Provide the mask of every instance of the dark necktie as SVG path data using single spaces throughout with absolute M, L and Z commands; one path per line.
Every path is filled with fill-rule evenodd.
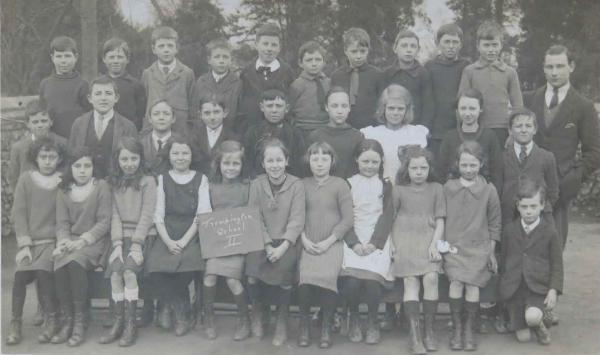
M 165 76 L 168 76 L 169 72 L 169 67 L 165 66 L 163 66 L 162 69 Z
M 317 89 L 317 101 L 319 106 L 323 111 L 325 108 L 326 94 L 324 88 L 321 78 L 317 77 L 315 80 Z
M 260 73 L 262 73 L 265 78 L 271 73 L 271 68 L 268 66 L 258 66 L 260 67 L 256 70 Z
M 358 94 L 359 80 L 359 75 L 358 68 L 352 68 L 350 79 L 350 85 L 349 89 L 350 103 L 351 105 L 355 105 Z
M 163 145 L 163 141 L 160 139 L 158 139 L 157 142 L 158 147 L 157 151 L 161 151 Z
M 519 160 L 521 164 L 523 164 L 527 157 L 527 148 L 525 145 L 521 145 L 520 151 L 519 154 Z
M 558 105 L 559 101 L 558 94 L 559 88 L 557 87 L 553 87 L 553 95 L 552 97 L 549 105 L 549 109 L 553 109 L 554 108 Z

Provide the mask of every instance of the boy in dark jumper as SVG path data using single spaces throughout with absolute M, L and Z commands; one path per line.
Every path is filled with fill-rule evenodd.
M 196 121 L 200 119 L 198 115 L 201 109 L 201 103 L 206 100 L 210 100 L 217 98 L 224 103 L 227 114 L 223 123 L 228 129 L 232 129 L 236 118 L 238 103 L 241 87 L 241 82 L 237 74 L 233 73 L 230 69 L 232 62 L 232 49 L 230 44 L 224 39 L 216 39 L 209 42 L 206 46 L 207 61 L 210 67 L 209 71 L 198 78 L 195 84 L 192 105 L 192 111 L 195 115 Z
M 241 71 L 240 78 L 242 85 L 238 110 L 237 121 L 234 128 L 238 134 L 243 134 L 247 129 L 260 123 L 262 120 L 263 115 L 259 106 L 262 93 L 267 90 L 274 89 L 287 93 L 290 85 L 294 79 L 295 75 L 291 67 L 277 57 L 280 51 L 281 45 L 281 33 L 279 28 L 273 24 L 266 24 L 259 27 L 256 33 L 255 46 L 259 56 Z
M 506 302 L 510 314 L 511 326 L 519 342 L 528 342 L 531 337 L 531 328 L 535 332 L 539 343 L 543 345 L 550 345 L 549 322 L 546 313 L 554 308 L 557 303 L 558 295 L 562 293 L 563 285 L 563 272 L 562 241 L 559 237 L 553 223 L 542 215 L 545 203 L 545 189 L 531 180 L 524 179 L 519 183 L 517 208 L 521 217 L 514 220 L 504 227 L 501 248 L 499 292 L 502 300 Z
M 439 148 L 446 132 L 456 127 L 456 117 L 454 107 L 463 70 L 469 64 L 468 60 L 459 56 L 462 45 L 463 37 L 463 33 L 460 27 L 454 23 L 443 25 L 437 30 L 436 40 L 439 53 L 436 57 L 425 64 L 425 68 L 430 72 L 432 83 L 432 91 L 435 110 L 430 128 L 431 136 L 428 145 L 429 150 L 437 156 Z
M 261 151 L 262 144 L 272 138 L 277 138 L 282 141 L 290 153 L 289 166 L 287 170 L 293 175 L 301 178 L 304 174 L 302 163 L 302 159 L 305 149 L 305 142 L 301 131 L 290 123 L 285 117 L 289 109 L 286 95 L 281 91 L 272 89 L 263 92 L 259 104 L 264 118 L 261 122 L 254 126 L 250 127 L 244 136 L 243 141 L 252 177 L 264 172 L 259 156 Z
M 144 117 L 146 109 L 146 95 L 145 90 L 140 81 L 129 74 L 126 69 L 131 57 L 131 52 L 127 43 L 123 40 L 119 38 L 112 38 L 104 43 L 103 50 L 103 61 L 107 69 L 107 75 L 116 83 L 119 94 L 119 99 L 114 108 L 119 113 L 134 123 L 138 131 L 142 129 Z
M 370 47 L 370 38 L 368 33 L 364 29 L 358 28 L 350 28 L 343 34 L 344 52 L 348 60 L 348 64 L 340 67 L 333 72 L 331 78 L 331 87 L 338 86 L 342 88 L 349 94 L 351 109 L 348 118 L 348 124 L 354 128 L 358 129 L 372 125 L 379 125 L 374 116 L 380 93 L 384 90 L 384 82 L 383 75 L 380 69 L 367 63 L 367 60 Z
M 301 46 L 299 50 L 299 64 L 303 71 L 295 81 L 290 85 L 290 115 L 294 126 L 300 129 L 306 139 L 310 133 L 316 129 L 327 125 L 328 121 L 328 116 L 325 110 L 325 98 L 330 86 L 330 80 L 322 71 L 325 64 L 325 50 L 321 45 L 314 41 L 308 41 Z
M 76 118 L 90 109 L 90 105 L 87 99 L 88 89 L 88 84 L 74 68 L 78 59 L 78 52 L 76 43 L 71 37 L 61 36 L 53 39 L 50 45 L 50 56 L 54 66 L 54 70 L 50 76 L 42 80 L 40 84 L 39 91 L 40 98 L 46 105 L 48 113 L 53 122 L 52 131 L 65 138 L 69 137 L 72 124 Z
M 394 51 L 397 55 L 397 59 L 396 63 L 385 71 L 385 74 L 388 84 L 398 84 L 404 86 L 411 94 L 413 101 L 413 124 L 420 124 L 425 126 L 431 130 L 431 124 L 435 110 L 435 103 L 433 100 L 431 75 L 427 69 L 422 66 L 416 58 L 420 47 L 418 36 L 414 32 L 406 30 L 399 33 L 396 38 L 394 46 Z

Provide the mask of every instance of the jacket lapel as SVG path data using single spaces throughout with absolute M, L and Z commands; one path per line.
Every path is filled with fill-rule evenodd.
M 113 151 L 116 151 L 118 147 L 119 141 L 121 137 L 123 129 L 123 123 L 120 115 L 115 111 L 113 119 L 114 120 L 113 131 Z
M 555 116 L 551 124 L 548 128 L 549 132 L 551 130 L 560 129 L 564 126 L 566 122 L 571 116 L 571 112 L 573 109 L 574 98 L 572 86 L 568 91 Z

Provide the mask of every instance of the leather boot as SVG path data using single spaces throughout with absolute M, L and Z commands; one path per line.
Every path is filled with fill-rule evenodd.
M 36 326 L 40 326 L 44 323 L 45 317 L 45 316 L 42 304 L 38 296 L 38 303 L 37 310 L 33 318 L 33 325 Z M 37 289 L 38 294 L 39 296 L 39 289 Z
M 238 311 L 238 322 L 236 325 L 233 338 L 235 341 L 239 341 L 247 339 L 250 335 L 250 323 L 248 307 L 246 296 L 246 292 L 242 292 L 242 293 L 238 295 L 234 295 L 234 299 L 237 305 Z
M 396 315 L 395 304 L 393 303 L 386 303 L 385 306 L 385 312 L 384 317 L 380 324 L 380 326 L 381 330 L 386 331 L 391 331 L 394 327 L 396 323 Z
M 256 300 L 253 300 L 252 306 L 251 327 L 252 336 L 262 339 L 264 336 L 263 319 L 262 321 L 263 315 L 263 305 Z
M 214 308 L 214 304 L 216 293 L 216 286 L 208 286 L 204 285 L 203 291 L 204 305 L 204 329 L 207 339 L 212 340 L 217 338 L 217 334 L 215 324 Z
M 428 352 L 433 351 L 437 351 L 437 342 L 434 335 L 434 331 L 435 315 L 437 311 L 437 301 L 423 300 L 424 320 L 424 332 L 423 343 L 425 348 Z
M 321 332 L 321 336 L 319 344 L 319 348 L 323 349 L 327 349 L 331 347 L 332 345 L 332 341 L 331 337 L 332 327 L 333 314 L 327 315 L 326 311 L 325 314 L 323 318 Z
M 73 327 L 73 311 L 70 304 L 68 305 L 61 304 L 61 307 L 63 318 L 62 324 L 59 331 L 52 337 L 50 342 L 53 344 L 60 344 L 64 343 L 68 340 L 72 333 Z
M 475 351 L 477 348 L 474 332 L 475 327 L 477 319 L 478 313 L 477 309 L 478 303 L 472 303 L 476 306 L 471 305 L 472 302 L 467 302 L 465 307 L 466 315 L 464 326 L 464 342 L 463 351 Z
M 449 301 L 452 321 L 453 327 L 449 345 L 451 350 L 463 350 L 462 335 L 462 307 L 463 299 L 454 299 L 450 298 Z
M 9 332 L 6 339 L 6 345 L 16 345 L 20 343 L 22 338 L 22 318 L 13 317 L 11 320 Z
M 174 303 L 175 325 L 175 336 L 182 336 L 188 333 L 190 329 L 190 324 L 188 318 L 188 311 L 190 310 L 189 303 L 189 299 L 179 299 Z
M 137 300 L 130 300 L 132 301 L 124 300 L 124 327 L 121 338 L 119 342 L 119 347 L 127 347 L 135 344 L 137 336 L 136 321 L 136 316 Z
M 349 323 L 348 336 L 350 341 L 354 343 L 357 343 L 362 342 L 363 336 L 362 337 L 362 332 L 360 327 L 359 314 L 355 311 L 351 311 L 349 317 Z
M 310 346 L 311 340 L 310 334 L 311 320 L 310 314 L 301 314 L 300 316 L 299 333 L 297 343 L 299 347 L 306 347 Z
M 551 341 L 550 333 L 544 322 L 540 322 L 539 326 L 533 328 L 538 340 L 538 343 L 542 345 L 548 345 L 552 342 Z
M 419 355 L 426 354 L 426 350 L 423 344 L 422 337 L 420 325 L 420 320 L 419 301 L 408 301 L 403 303 L 403 308 L 405 308 L 405 314 L 407 318 L 409 325 L 409 331 L 410 347 L 412 354 L 417 354 Z
M 277 319 L 274 336 L 272 343 L 275 346 L 282 346 L 287 340 L 288 318 L 288 307 L 290 307 L 286 304 L 278 306 L 278 312 Z
M 379 327 L 377 323 L 377 311 L 369 310 L 367 321 L 367 326 L 365 339 L 365 343 L 371 345 L 378 344 L 380 341 L 380 331 Z
M 68 345 L 72 347 L 76 347 L 82 344 L 85 340 L 85 320 L 87 307 L 86 306 L 86 302 L 73 301 L 74 308 L 73 327 L 71 336 L 68 340 Z
M 214 308 L 212 303 L 209 305 L 205 305 L 204 312 L 204 329 L 207 339 L 212 340 L 217 338 L 217 334 L 215 324 Z
M 59 331 L 58 316 L 56 312 L 46 313 L 46 321 L 44 325 L 44 331 L 38 337 L 38 342 L 43 344 L 45 343 L 49 343 L 54 335 Z
M 105 328 L 113 328 L 114 326 L 114 319 L 109 316 L 104 319 L 102 326 Z M 115 313 L 115 301 L 110 296 L 109 301 L 109 305 L 108 314 L 110 315 L 114 315 Z
M 170 331 L 173 327 L 173 307 L 171 302 L 167 302 L 161 301 L 163 302 L 159 302 L 158 321 L 158 325 L 165 330 Z
M 144 301 L 140 316 L 138 320 L 137 321 L 137 327 L 144 327 L 150 324 L 154 321 L 154 303 L 152 299 L 144 299 Z
M 113 342 L 121 337 L 123 331 L 124 325 L 124 301 L 113 302 L 113 308 L 112 306 L 113 314 L 113 323 L 111 328 L 108 333 L 100 338 L 99 343 L 102 344 L 108 344 Z

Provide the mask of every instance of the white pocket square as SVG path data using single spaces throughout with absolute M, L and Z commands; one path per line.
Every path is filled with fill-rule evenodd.
M 575 128 L 576 127 L 574 123 L 568 123 L 564 126 L 564 130 L 565 129 Z

